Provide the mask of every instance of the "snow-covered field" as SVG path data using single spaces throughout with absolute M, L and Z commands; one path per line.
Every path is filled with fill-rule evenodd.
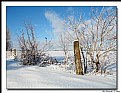
M 92 74 L 83 75 L 77 75 L 70 73 L 67 72 L 62 70 L 58 65 L 51 65 L 46 67 L 30 66 L 23 66 L 18 64 L 18 62 L 13 60 L 14 59 L 8 58 L 6 62 L 7 64 L 7 89 L 16 89 L 14 88 L 20 89 L 25 88 L 41 89 L 45 88 L 46 89 L 50 88 L 61 89 L 65 89 L 63 88 L 69 89 L 73 89 L 71 88 L 78 89 L 76 88 L 83 89 L 116 89 L 116 77 L 111 75 L 107 76 L 101 75 L 100 74 L 96 75 Z

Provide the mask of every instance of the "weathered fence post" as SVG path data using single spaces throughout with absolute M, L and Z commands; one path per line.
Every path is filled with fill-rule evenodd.
M 12 57 L 12 47 L 10 50 L 10 57 Z
M 82 66 L 80 53 L 79 42 L 80 41 L 76 40 L 74 42 L 74 52 L 75 60 L 76 74 L 79 75 L 83 75 L 83 71 Z
M 13 55 L 15 58 L 16 54 L 16 49 L 14 47 L 13 51 Z

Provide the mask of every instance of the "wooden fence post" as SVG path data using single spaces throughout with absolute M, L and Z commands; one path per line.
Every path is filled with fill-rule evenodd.
M 12 47 L 10 50 L 10 57 L 12 57 Z
M 83 70 L 82 66 L 80 53 L 79 42 L 80 41 L 76 40 L 74 42 L 74 54 L 75 60 L 76 74 L 79 75 L 83 75 Z
M 16 56 L 16 49 L 13 49 L 13 56 Z

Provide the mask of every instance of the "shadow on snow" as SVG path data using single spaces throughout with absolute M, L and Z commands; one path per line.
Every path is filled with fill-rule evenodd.
M 11 60 L 6 60 L 6 70 L 16 70 L 24 67 L 26 66 L 19 65 L 19 62 L 17 62 L 13 59 L 9 59 Z

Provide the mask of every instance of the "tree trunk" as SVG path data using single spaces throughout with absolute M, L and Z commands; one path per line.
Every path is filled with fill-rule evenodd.
M 84 63 L 84 73 L 86 73 L 87 67 L 86 62 L 83 51 L 83 48 L 81 46 L 81 51 Z
M 96 58 L 97 56 L 95 64 L 96 66 L 96 72 L 100 71 L 99 70 L 99 58 L 97 53 Z
M 68 53 L 64 52 L 65 55 L 64 60 L 64 65 L 66 65 L 67 61 L 67 54 Z
M 94 63 L 96 64 L 96 71 L 97 73 L 99 69 L 98 65 L 100 64 L 98 62 Z
M 87 72 L 87 51 L 86 54 L 86 63 L 85 72 Z
M 76 73 L 78 75 L 83 75 L 83 70 L 81 60 L 80 52 L 79 45 L 79 41 L 74 41 L 74 53 L 75 59 Z

